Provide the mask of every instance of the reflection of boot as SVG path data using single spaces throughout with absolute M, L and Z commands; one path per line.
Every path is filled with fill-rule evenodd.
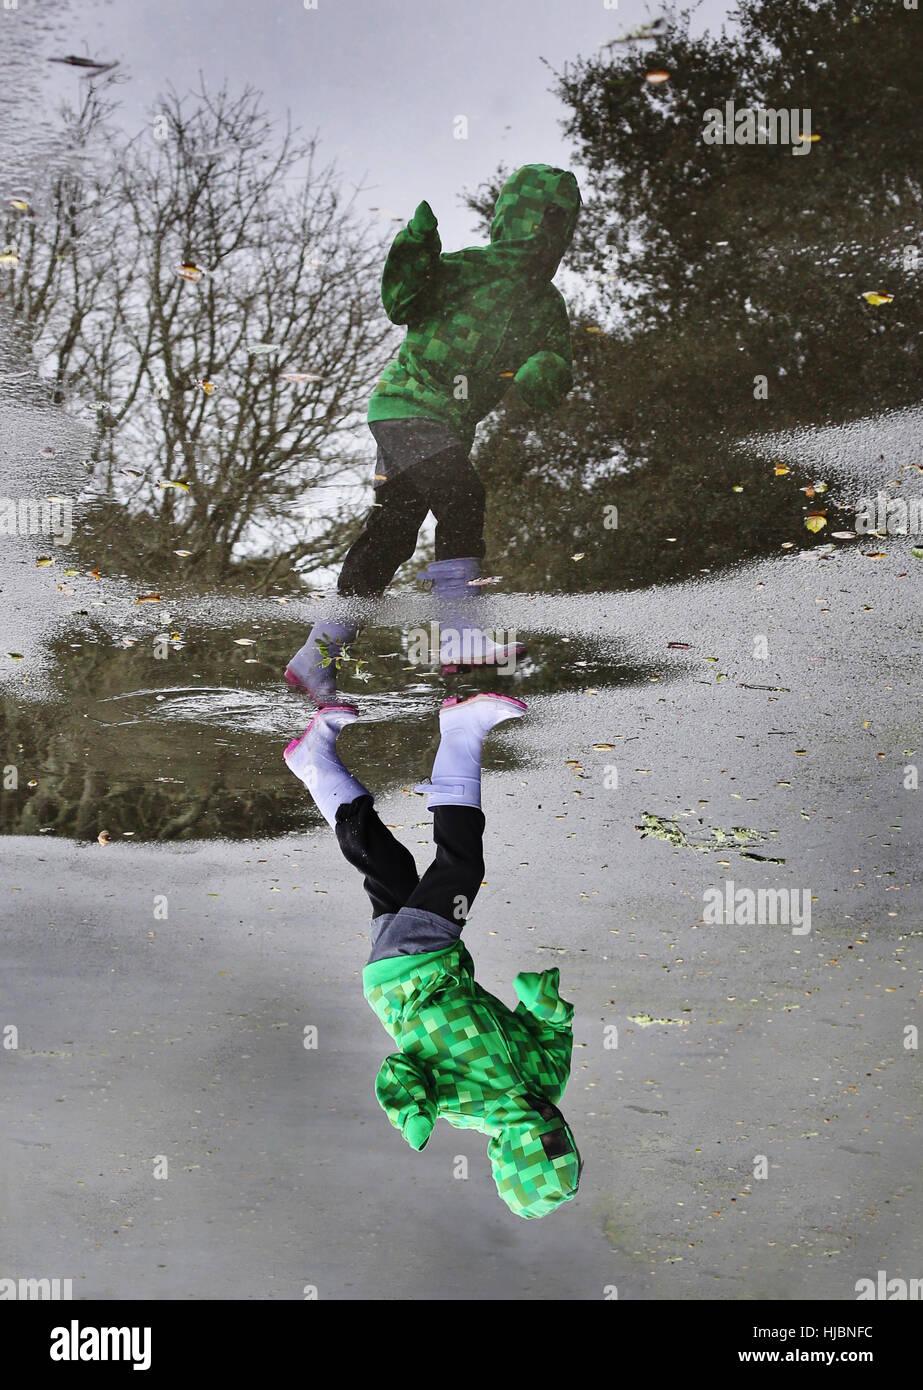
M 453 697 L 442 703 L 439 720 L 441 737 L 430 780 L 420 784 L 414 789 L 427 794 L 427 810 L 439 805 L 458 805 L 480 808 L 481 754 L 484 739 L 495 725 L 505 720 L 522 716 L 528 708 L 523 701 L 495 693 L 482 693 L 465 699 Z
M 293 689 L 307 693 L 320 708 L 337 702 L 336 678 L 336 659 L 355 638 L 359 629 L 357 624 L 331 621 L 318 621 L 313 625 L 308 640 L 290 660 L 283 676 Z M 322 665 L 325 657 L 330 659 L 328 665 Z
M 288 767 L 306 785 L 321 813 L 330 825 L 334 827 L 337 808 L 368 792 L 348 771 L 340 760 L 336 748 L 338 734 L 345 725 L 356 720 L 359 711 L 352 705 L 331 705 L 320 710 L 299 740 L 295 739 L 286 747 L 283 756 Z
M 497 644 L 477 624 L 476 608 L 480 597 L 479 589 L 471 586 L 471 581 L 481 578 L 481 563 L 476 556 L 433 562 L 417 576 L 421 581 L 431 580 L 437 603 L 437 616 L 440 626 L 440 659 L 444 672 L 449 673 L 465 666 L 506 664 L 525 655 L 526 649 L 522 643 Z

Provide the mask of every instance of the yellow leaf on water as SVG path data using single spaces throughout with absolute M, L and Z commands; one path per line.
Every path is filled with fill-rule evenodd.
M 596 750 L 609 750 L 614 749 L 615 745 L 611 743 L 595 743 L 592 747 Z
M 822 513 L 809 513 L 805 518 L 805 527 L 814 534 L 823 529 L 827 524 L 825 515 Z
M 665 70 L 653 70 L 646 73 L 646 80 L 653 84 L 659 84 L 668 81 L 671 74 Z
M 176 555 L 180 557 L 186 557 L 191 556 L 192 552 L 188 550 L 179 549 L 172 552 Z
M 156 484 L 160 488 L 172 488 L 187 493 L 190 491 L 188 481 L 183 479 L 179 480 L 163 479 Z
M 53 565 L 55 562 L 53 557 L 41 557 L 36 560 L 36 567 L 47 567 Z
M 579 552 L 572 555 L 571 559 L 576 562 L 582 560 L 585 556 L 585 552 Z
M 0 254 L 0 265 L 16 266 L 19 262 L 19 254 L 14 250 L 8 250 Z
M 204 272 L 201 268 L 191 261 L 186 261 L 177 268 L 177 273 L 181 275 L 186 280 L 194 283 L 200 280 Z
M 29 205 L 27 201 L 23 199 L 15 197 L 11 197 L 9 200 L 10 206 L 16 210 L 21 212 L 25 212 L 29 210 Z
M 242 638 L 233 640 L 236 645 L 247 646 L 252 646 L 257 644 L 253 639 Z
M 776 477 L 787 474 L 791 471 L 786 465 L 780 464 L 776 464 L 774 470 Z
M 162 594 L 158 593 L 151 593 L 139 596 L 135 601 L 138 604 L 146 602 L 162 602 Z
M 890 294 L 877 292 L 864 292 L 862 297 L 871 305 L 876 307 L 893 301 L 894 296 Z

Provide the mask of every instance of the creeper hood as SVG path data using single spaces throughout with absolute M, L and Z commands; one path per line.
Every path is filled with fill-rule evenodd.
M 488 1113 L 488 1126 L 496 1129 L 488 1145 L 494 1181 L 499 1195 L 513 1213 L 524 1218 L 544 1217 L 577 1194 L 583 1164 L 571 1131 L 559 1109 L 544 1098 L 527 1093 L 508 1097 Z
M 506 181 L 497 198 L 489 235 L 491 246 L 518 251 L 522 258 L 537 262 L 550 278 L 555 272 L 574 235 L 581 205 L 579 187 L 573 173 L 547 164 L 530 164 L 520 168 Z

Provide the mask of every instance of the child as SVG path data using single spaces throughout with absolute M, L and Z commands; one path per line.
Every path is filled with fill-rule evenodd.
M 571 1063 L 573 1006 L 558 996 L 559 970 L 519 973 L 513 984 L 520 1001 L 514 1012 L 475 982 L 473 961 L 459 938 L 483 877 L 482 837 L 485 823 L 480 800 L 481 750 L 484 738 L 498 722 L 524 714 L 525 703 L 497 694 L 479 694 L 465 700 L 447 699 L 440 712 L 440 741 L 430 780 L 422 786 L 434 815 L 435 861 L 420 879 L 412 857 L 376 816 L 372 797 L 341 763 L 335 750 L 338 731 L 358 717 L 354 706 L 329 706 L 318 713 L 303 736 L 285 748 L 286 765 L 307 785 L 348 861 L 361 870 L 372 905 L 371 954 L 363 973 L 364 996 L 400 1049 L 385 1059 L 376 1078 L 376 1095 L 390 1122 L 414 1150 L 424 1149 L 439 1115 L 458 1128 L 474 1128 L 489 1137 L 488 1150 L 498 1194 L 515 1214 L 528 1218 L 544 1216 L 576 1195 L 582 1163 L 569 1128 L 557 1106 L 567 1083 Z
M 484 489 L 468 456 L 478 422 L 497 405 L 512 381 L 529 407 L 543 412 L 557 407 L 572 387 L 572 356 L 567 308 L 552 279 L 574 233 L 582 199 L 573 173 L 543 164 L 524 165 L 506 182 L 496 201 L 489 245 L 443 254 L 435 216 L 424 200 L 391 246 L 382 277 L 382 300 L 389 320 L 408 327 L 404 342 L 371 395 L 367 418 L 376 443 L 375 500 L 362 532 L 348 552 L 337 582 L 340 598 L 380 596 L 398 568 L 415 552 L 419 529 L 430 510 L 436 518 L 435 562 L 420 576 L 432 582 L 442 629 L 441 658 L 444 666 L 504 663 L 511 648 L 491 641 L 477 626 L 472 610 L 483 554 Z M 342 607 L 314 627 L 306 643 L 290 661 L 284 676 L 293 688 L 306 691 L 321 708 L 335 699 L 335 659 L 359 632 Z

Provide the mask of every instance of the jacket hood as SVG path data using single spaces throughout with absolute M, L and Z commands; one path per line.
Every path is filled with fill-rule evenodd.
M 490 243 L 495 246 L 499 243 L 518 246 L 554 272 L 573 238 L 582 202 L 578 184 L 573 173 L 547 164 L 530 164 L 520 168 L 506 181 L 497 198 L 490 230 Z M 559 215 L 545 219 L 549 209 L 560 209 Z
M 488 1118 L 493 1135 L 487 1147 L 498 1194 L 514 1214 L 524 1218 L 539 1218 L 576 1196 L 582 1170 L 582 1160 L 569 1127 L 557 1107 L 541 1097 L 524 1094 L 505 1097 L 503 1103 L 493 1108 Z

